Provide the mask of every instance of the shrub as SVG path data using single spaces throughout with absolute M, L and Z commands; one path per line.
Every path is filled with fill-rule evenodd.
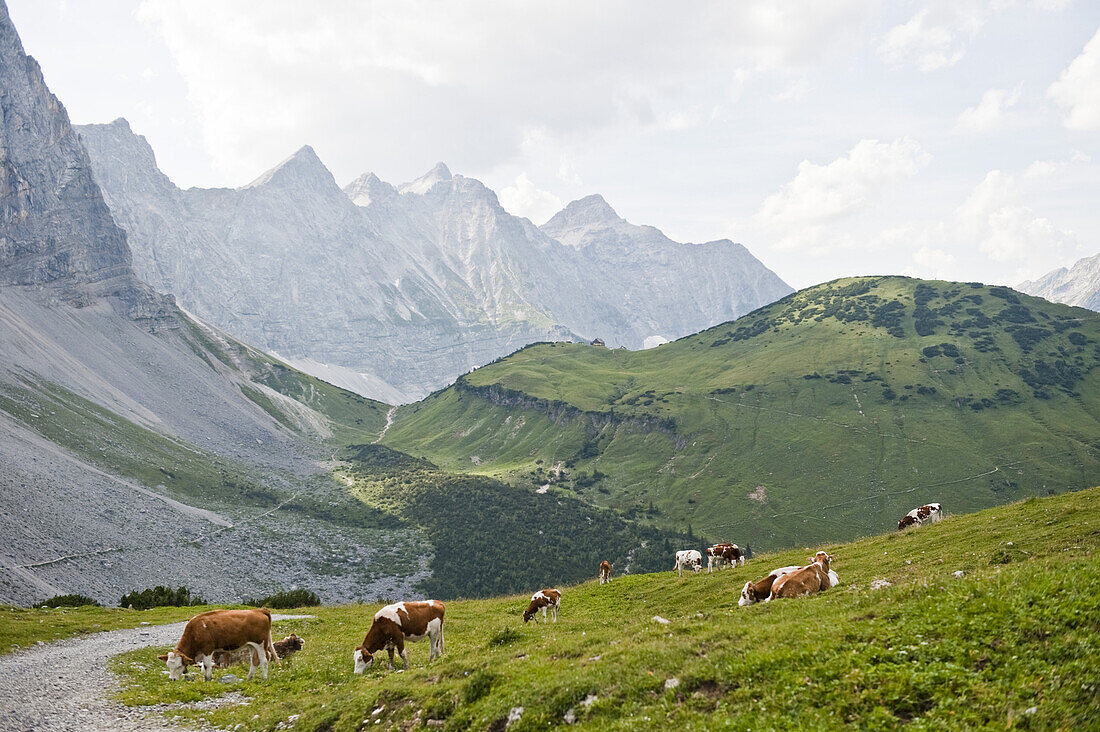
M 100 606 L 99 602 L 91 598 L 78 594 L 68 594 L 64 595 L 57 595 L 44 601 L 35 604 L 36 607 L 47 607 L 54 608 L 63 607 Z
M 194 595 L 185 587 L 181 586 L 174 590 L 164 586 L 157 586 L 146 590 L 132 592 L 121 597 L 119 603 L 119 607 L 127 607 L 131 606 L 135 609 L 142 610 L 160 607 L 171 607 L 201 605 L 206 603 L 201 597 Z
M 282 591 L 261 599 L 247 599 L 244 604 L 259 607 L 266 607 L 272 609 L 283 609 L 303 607 L 314 607 L 322 604 L 318 595 L 311 591 L 303 589 L 287 591 Z

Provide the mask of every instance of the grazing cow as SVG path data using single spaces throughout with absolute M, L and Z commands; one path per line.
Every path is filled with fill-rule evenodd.
M 778 578 L 803 568 L 799 565 L 779 568 L 774 570 L 757 582 L 747 582 L 741 592 L 741 596 L 738 602 L 738 606 L 746 606 L 768 600 L 771 596 L 773 584 Z
M 674 571 L 678 571 L 680 577 L 682 577 L 684 567 L 688 567 L 697 573 L 701 571 L 702 563 L 702 555 L 696 550 L 682 550 L 675 553 L 675 562 Z
M 607 561 L 605 560 L 600 563 L 598 574 L 599 585 L 610 583 L 612 580 L 612 565 Z
M 376 612 L 363 643 L 353 651 L 354 674 L 362 674 L 373 662 L 373 654 L 383 649 L 388 650 L 390 670 L 394 668 L 393 662 L 395 648 L 403 662 L 404 668 L 408 669 L 408 662 L 404 647 L 406 641 L 413 643 L 429 636 L 430 644 L 429 662 L 444 653 L 444 641 L 443 626 L 445 607 L 439 600 L 401 602 L 385 606 Z
M 942 512 L 942 507 L 940 503 L 931 503 L 912 510 L 898 522 L 898 531 L 902 530 L 910 526 L 917 526 L 940 521 L 943 517 Z
M 820 550 L 808 565 L 796 571 L 781 576 L 773 583 L 772 592 L 770 599 L 781 598 L 790 598 L 822 592 L 832 587 L 832 578 L 830 574 L 830 562 L 834 558 Z
M 727 564 L 735 568 L 739 563 L 743 564 L 745 560 L 745 555 L 736 544 L 722 543 L 708 548 L 706 552 L 708 560 L 708 572 L 711 572 L 715 565 L 720 569 Z
M 558 589 L 547 588 L 535 593 L 532 597 L 529 606 L 523 613 L 524 624 L 534 617 L 537 624 L 537 613 L 541 609 L 545 623 L 547 620 L 547 610 L 549 609 L 553 618 L 553 622 L 557 622 L 557 617 L 560 604 L 561 593 Z
M 172 651 L 158 657 L 166 662 L 171 680 L 178 680 L 189 664 L 202 665 L 205 680 L 210 681 L 215 662 L 214 656 L 217 651 L 229 651 L 245 648 L 255 653 L 250 655 L 249 681 L 253 678 L 257 664 L 261 669 L 263 678 L 267 679 L 269 659 L 278 662 L 271 638 L 271 612 L 265 608 L 236 610 L 213 610 L 195 616 L 188 621 L 181 638 Z
M 218 651 L 214 653 L 215 668 L 226 668 L 238 664 L 242 664 L 257 656 L 251 647 L 246 647 L 233 651 Z M 282 640 L 273 642 L 273 648 L 275 655 L 278 659 L 283 659 L 300 650 L 304 647 L 304 640 L 295 634 L 291 634 Z

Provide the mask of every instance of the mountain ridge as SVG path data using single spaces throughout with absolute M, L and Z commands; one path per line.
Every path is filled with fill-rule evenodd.
M 137 144 L 120 126 L 87 125 L 79 128 L 109 206 L 134 243 L 136 269 L 156 287 L 173 293 L 189 311 L 242 339 L 320 373 L 360 374 L 347 381 L 387 401 L 409 401 L 449 384 L 456 376 L 533 341 L 602 339 L 611 346 L 644 347 L 648 339 L 667 340 L 734 317 L 791 290 L 739 245 L 719 243 L 705 250 L 672 242 L 651 227 L 635 227 L 620 220 L 615 246 L 597 240 L 579 251 L 502 208 L 495 192 L 476 179 L 454 174 L 442 162 L 414 180 L 396 187 L 367 172 L 339 189 L 313 151 L 305 147 L 241 189 L 187 189 L 141 183 L 164 175 L 149 168 L 153 157 L 121 152 Z M 648 240 L 639 247 L 621 241 L 644 234 Z

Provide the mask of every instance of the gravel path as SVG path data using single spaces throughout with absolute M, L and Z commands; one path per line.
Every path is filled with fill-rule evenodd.
M 148 717 L 150 710 L 125 706 L 107 698 L 118 686 L 118 680 L 108 669 L 108 660 L 115 655 L 153 645 L 171 647 L 181 636 L 185 622 L 111 631 L 58 641 L 0 658 L 0 731 L 85 732 L 91 730 L 177 732 L 185 728 L 167 723 L 160 716 Z M 273 615 L 273 621 L 313 617 L 306 615 Z

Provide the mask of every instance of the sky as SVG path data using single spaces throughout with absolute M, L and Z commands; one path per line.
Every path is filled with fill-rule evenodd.
M 737 2 L 415 2 L 236 0 L 6 0 L 27 52 L 39 60 L 48 84 L 77 124 L 125 119 L 151 143 L 161 169 L 180 187 L 242 186 L 309 143 L 342 185 L 368 171 L 396 184 L 416 178 L 439 161 L 494 188 L 506 210 L 541 224 L 570 200 L 598 192 L 628 221 L 656 226 L 677 241 L 737 240 L 795 288 L 854 274 L 895 274 L 1014 285 L 1100 252 L 1100 3 L 1093 0 L 741 0 Z

